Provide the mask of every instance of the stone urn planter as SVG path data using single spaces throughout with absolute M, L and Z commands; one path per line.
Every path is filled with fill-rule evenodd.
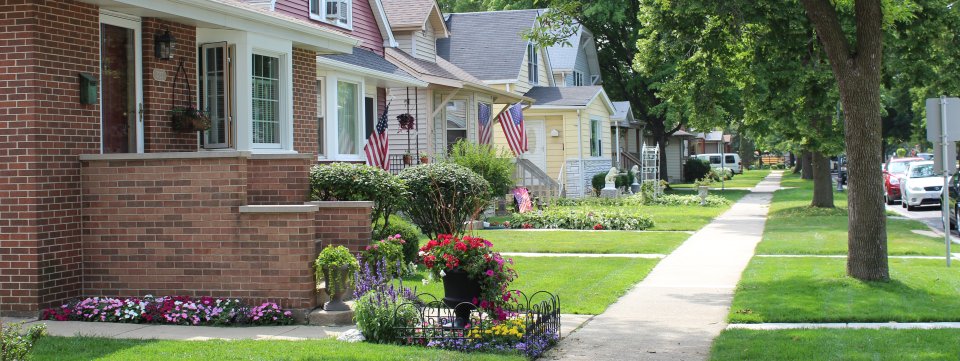
M 324 269 L 325 291 L 330 299 L 323 305 L 323 309 L 327 311 L 347 311 L 351 309 L 344 301 L 344 296 L 347 292 L 349 288 L 349 279 L 353 276 L 351 271 L 348 266 L 342 266 L 335 269 Z
M 322 279 L 325 283 L 324 287 L 325 291 L 329 296 L 329 300 L 322 306 L 325 311 L 350 311 L 349 306 L 343 300 L 344 296 L 349 289 L 355 272 L 359 269 L 359 264 L 357 260 L 354 256 L 348 249 L 342 246 L 327 246 L 319 255 L 315 262 L 314 267 L 317 283 Z
M 443 301 L 445 305 L 454 309 L 455 318 L 450 326 L 453 328 L 464 328 L 469 322 L 470 312 L 477 308 L 473 303 L 474 299 L 479 299 L 481 293 L 481 289 L 480 285 L 477 281 L 470 279 L 466 271 L 457 269 L 449 272 L 442 278 L 444 287 L 444 296 Z
M 709 186 L 698 186 L 697 188 L 698 192 L 698 196 L 700 199 L 700 205 L 706 205 L 706 201 L 708 194 Z

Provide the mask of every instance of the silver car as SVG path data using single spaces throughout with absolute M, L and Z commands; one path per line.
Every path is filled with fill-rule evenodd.
M 933 168 L 933 161 L 917 161 L 911 163 L 904 175 L 900 180 L 901 196 L 902 200 L 901 205 L 909 210 L 913 210 L 917 207 L 927 205 L 939 205 L 941 201 L 943 179 L 937 175 Z

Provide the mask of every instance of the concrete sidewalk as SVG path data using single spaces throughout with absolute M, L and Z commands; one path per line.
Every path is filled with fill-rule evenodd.
M 735 288 L 761 237 L 773 191 L 778 190 L 782 172 L 774 172 L 726 212 L 693 235 L 676 250 L 661 261 L 645 279 L 603 313 L 595 317 L 563 340 L 556 348 L 546 355 L 546 359 L 570 360 L 704 360 L 708 358 L 712 341 L 726 326 L 726 321 Z

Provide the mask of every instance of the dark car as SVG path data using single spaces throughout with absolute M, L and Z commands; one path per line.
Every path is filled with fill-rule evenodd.
M 957 229 L 957 225 L 960 224 L 960 212 L 958 212 L 958 198 L 960 198 L 960 172 L 953 175 L 949 181 L 948 193 L 949 197 L 949 215 L 950 229 Z

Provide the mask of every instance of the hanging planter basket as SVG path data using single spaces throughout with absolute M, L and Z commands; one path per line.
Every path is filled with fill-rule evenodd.
M 178 132 L 190 132 L 205 131 L 211 128 L 212 123 L 208 117 L 201 111 L 192 107 L 175 107 L 170 111 L 171 117 L 171 124 L 173 129 Z
M 412 115 L 408 113 L 404 113 L 397 116 L 398 121 L 400 126 L 400 129 L 408 131 L 415 129 L 415 119 Z
M 187 99 L 180 104 L 175 106 L 170 110 L 171 122 L 171 126 L 174 131 L 186 133 L 192 132 L 203 131 L 210 129 L 212 125 L 211 120 L 199 109 L 194 106 L 193 100 L 192 89 L 186 72 L 184 68 L 184 61 L 180 60 L 173 82 L 174 103 L 176 104 L 178 99 Z M 178 94 L 182 96 L 177 97 L 178 90 L 184 90 Z

